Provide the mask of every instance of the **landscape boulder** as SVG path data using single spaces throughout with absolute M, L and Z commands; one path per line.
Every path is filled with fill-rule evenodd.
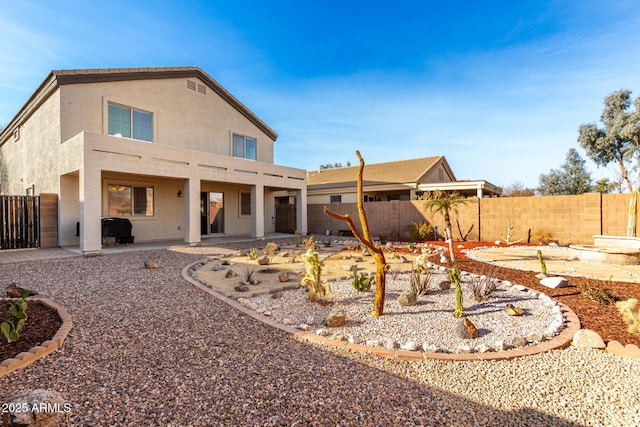
M 60 425 L 62 414 L 69 412 L 71 408 L 69 403 L 65 402 L 62 396 L 59 392 L 45 389 L 35 389 L 9 398 L 2 406 L 3 410 L 2 419 L 4 426 L 13 427 L 52 427 Z
M 479 335 L 478 331 L 474 324 L 470 320 L 466 319 L 460 319 L 456 327 L 456 336 L 463 339 L 476 339 Z
M 401 306 L 412 306 L 417 304 L 417 296 L 415 292 L 411 290 L 406 290 L 402 292 L 401 292 L 397 298 L 398 304 Z
M 572 343 L 574 347 L 583 348 L 590 348 L 605 349 L 606 345 L 600 335 L 596 332 L 592 330 L 588 329 L 579 329 L 574 335 Z
M 570 286 L 566 278 L 560 277 L 546 277 L 539 281 L 541 285 L 551 288 L 561 288 L 568 287 Z
M 325 321 L 326 326 L 331 327 L 337 327 L 341 326 L 345 323 L 346 319 L 346 315 L 344 311 L 339 309 L 332 309 L 328 315 Z

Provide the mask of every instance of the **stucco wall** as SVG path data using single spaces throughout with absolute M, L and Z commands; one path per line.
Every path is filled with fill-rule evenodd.
M 35 194 L 42 193 L 59 193 L 58 168 L 58 151 L 60 138 L 59 113 L 60 91 L 55 91 L 31 116 L 26 122 L 19 127 L 19 139 L 15 140 L 11 135 L 0 148 L 0 156 L 2 164 L 4 179 L 2 190 L 4 194 L 24 195 L 28 187 L 35 186 Z
M 61 87 L 61 137 L 63 142 L 82 131 L 100 134 L 108 134 L 108 103 L 110 102 L 153 113 L 154 143 L 228 156 L 232 155 L 232 133 L 257 138 L 258 161 L 274 164 L 274 142 L 240 113 L 207 87 L 206 96 L 187 88 L 187 79 L 201 83 L 198 79 L 177 78 L 172 79 L 146 80 L 66 85 Z

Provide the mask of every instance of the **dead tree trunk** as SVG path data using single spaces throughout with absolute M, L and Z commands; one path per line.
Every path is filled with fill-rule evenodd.
M 388 266 L 382 248 L 374 244 L 371 239 L 367 218 L 364 210 L 362 189 L 364 161 L 359 152 L 355 151 L 360 163 L 358 171 L 357 188 L 357 194 L 358 200 L 357 205 L 360 223 L 362 228 L 362 233 L 358 230 L 352 218 L 347 214 L 342 215 L 332 211 L 325 206 L 324 213 L 336 219 L 346 221 L 355 237 L 370 251 L 376 262 L 376 285 L 372 315 L 377 317 L 383 314 L 384 308 L 386 277 L 386 273 Z

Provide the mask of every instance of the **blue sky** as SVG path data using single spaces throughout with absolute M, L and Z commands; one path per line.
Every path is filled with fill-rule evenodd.
M 196 65 L 205 70 L 279 133 L 275 163 L 311 170 L 325 163 L 358 163 L 354 153 L 357 148 L 368 163 L 445 154 L 458 179 L 484 179 L 503 187 L 517 180 L 532 188 L 538 185 L 538 176 L 562 165 L 569 148 L 579 148 L 576 140 L 579 124 L 598 121 L 604 96 L 623 87 L 640 94 L 640 5 L 637 0 L 477 1 L 309 1 L 129 1 L 113 0 L 108 2 L 0 0 L 0 124 L 8 122 L 52 69 Z M 588 163 L 595 179 L 610 175 L 615 168 L 599 169 Z

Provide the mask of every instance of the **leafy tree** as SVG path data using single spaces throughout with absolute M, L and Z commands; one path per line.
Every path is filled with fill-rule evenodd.
M 433 213 L 442 213 L 444 218 L 445 226 L 446 239 L 448 242 L 451 262 L 455 262 L 455 256 L 453 247 L 452 226 L 450 218 L 450 212 L 457 213 L 458 206 L 466 206 L 468 201 L 457 193 L 447 193 L 440 191 L 436 191 L 429 195 L 427 200 L 425 203 L 425 208 L 430 210 Z
M 616 162 L 629 192 L 633 192 L 633 186 L 628 171 L 629 162 L 633 159 L 637 159 L 640 154 L 640 97 L 634 101 L 635 111 L 631 110 L 631 90 L 619 90 L 604 98 L 604 108 L 600 117 L 600 121 L 605 127 L 600 129 L 595 123 L 581 125 L 579 129 L 579 135 L 578 139 L 580 146 L 586 149 L 588 156 L 599 166 L 605 166 L 612 162 Z
M 586 193 L 593 190 L 592 181 L 590 174 L 585 167 L 585 162 L 578 153 L 576 149 L 571 148 L 567 153 L 566 162 L 558 169 L 552 169 L 547 175 L 541 174 L 539 178 L 540 185 L 538 190 L 541 195 L 574 195 Z
M 525 187 L 524 183 L 520 181 L 516 180 L 511 184 L 503 189 L 502 194 L 503 197 L 514 197 L 535 196 L 535 189 Z
M 610 182 L 610 178 L 603 178 L 596 181 L 594 186 L 594 190 L 603 194 L 607 194 L 612 192 L 619 188 L 620 184 L 616 182 Z
M 328 169 L 333 168 L 340 168 L 344 167 L 342 163 L 335 162 L 334 164 L 329 163 L 325 164 L 321 164 L 319 167 L 320 170 Z M 346 163 L 346 167 L 349 167 L 352 165 L 350 164 L 352 163 L 348 162 Z

